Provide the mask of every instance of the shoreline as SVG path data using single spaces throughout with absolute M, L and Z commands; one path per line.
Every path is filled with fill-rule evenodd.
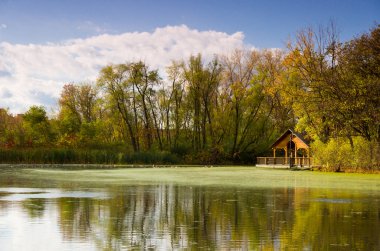
M 214 168 L 233 167 L 231 168 L 247 167 L 255 169 L 281 170 L 296 171 L 309 171 L 321 173 L 343 173 L 366 174 L 380 174 L 380 170 L 366 169 L 359 168 L 355 169 L 351 168 L 347 168 L 339 171 L 328 170 L 319 166 L 315 167 L 308 167 L 304 168 L 300 167 L 295 167 L 291 168 L 287 167 L 270 166 L 242 165 L 206 165 L 184 164 L 175 165 L 173 164 L 106 164 L 41 164 L 26 164 L 22 163 L 16 164 L 13 163 L 9 164 L 5 164 L 0 164 L 0 169 L 51 169 L 74 170 L 82 170 L 121 169 L 145 169 L 166 168 L 170 169 L 177 168 Z
M 160 185 L 164 184 L 171 185 L 197 186 L 250 187 L 263 188 L 268 187 L 284 189 L 293 188 L 299 189 L 310 188 L 330 188 L 346 190 L 370 190 L 380 192 L 380 174 L 348 173 L 326 173 L 315 171 L 287 171 L 283 169 L 273 169 L 237 166 L 199 167 L 169 168 L 125 168 L 103 169 L 88 169 L 38 168 L 23 168 L 6 168 L 0 169 L 0 180 L 13 184 L 15 180 L 31 182 L 43 186 L 49 186 L 49 184 L 59 184 L 70 187 L 74 184 L 84 187 L 98 187 L 114 185 Z

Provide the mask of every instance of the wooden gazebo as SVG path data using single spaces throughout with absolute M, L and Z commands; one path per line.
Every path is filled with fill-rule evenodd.
M 310 157 L 310 147 L 307 141 L 299 134 L 290 129 L 289 129 L 281 135 L 272 145 L 271 148 L 273 151 L 273 157 L 257 157 L 257 162 L 256 166 L 262 166 L 285 167 L 294 167 L 292 166 L 301 167 L 310 167 L 312 163 L 312 159 Z

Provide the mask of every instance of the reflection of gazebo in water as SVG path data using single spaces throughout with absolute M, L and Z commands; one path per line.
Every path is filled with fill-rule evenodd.
M 262 166 L 285 167 L 290 167 L 294 166 L 305 167 L 311 167 L 310 148 L 308 142 L 303 139 L 299 134 L 289 129 L 284 133 L 273 143 L 271 147 L 273 150 L 273 157 L 258 157 L 256 166 Z

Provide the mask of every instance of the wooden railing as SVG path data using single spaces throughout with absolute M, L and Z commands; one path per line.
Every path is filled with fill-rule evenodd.
M 289 160 L 290 162 L 291 160 L 292 166 L 298 166 L 302 167 L 307 166 L 311 166 L 312 164 L 312 158 L 308 157 L 298 157 L 294 158 L 282 157 L 257 157 L 257 165 L 269 165 L 267 166 L 281 165 L 286 166 L 286 165 L 290 166 Z

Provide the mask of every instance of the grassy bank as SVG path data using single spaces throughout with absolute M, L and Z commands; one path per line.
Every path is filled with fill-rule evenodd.
M 163 152 L 125 152 L 119 147 L 110 147 L 104 149 L 82 148 L 75 149 L 71 148 L 11 148 L 13 149 L 0 148 L 0 165 L 9 164 L 24 168 L 33 167 L 39 167 L 39 165 L 50 168 L 68 168 L 72 169 L 81 168 L 89 168 L 93 169 L 100 168 L 131 167 L 141 166 L 146 167 L 173 165 L 212 165 L 216 163 L 226 165 L 230 165 L 235 162 L 228 158 L 213 160 L 210 156 L 205 157 L 201 154 L 195 155 L 179 155 L 174 153 L 162 151 Z M 313 167 L 313 170 L 328 172 L 367 173 L 380 173 L 380 165 L 375 165 L 364 167 L 359 167 L 341 166 L 337 169 L 332 166 L 327 167 L 320 165 Z M 243 161 L 235 163 L 254 164 L 254 158 L 253 157 L 247 162 Z
M 2 168 L 0 175 L 0 180 L 22 179 L 32 181 L 45 186 L 51 182 L 56 183 L 82 185 L 85 187 L 95 186 L 150 184 L 171 184 L 197 186 L 223 186 L 246 187 L 300 188 L 352 189 L 359 190 L 371 190 L 380 191 L 380 174 L 374 174 L 323 173 L 319 172 L 264 169 L 252 167 L 213 167 L 209 168 L 201 167 L 173 168 L 141 168 L 119 169 L 85 170 L 32 169 L 8 169 Z

